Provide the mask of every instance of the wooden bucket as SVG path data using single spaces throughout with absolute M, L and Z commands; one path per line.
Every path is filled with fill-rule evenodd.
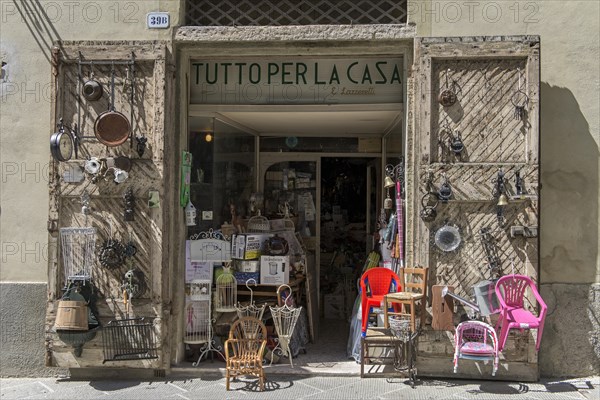
M 88 311 L 86 303 L 82 301 L 62 300 L 58 302 L 58 308 L 55 323 L 55 329 L 60 330 L 88 330 Z

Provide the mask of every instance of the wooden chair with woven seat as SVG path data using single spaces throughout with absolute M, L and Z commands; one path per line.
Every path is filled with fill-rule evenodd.
M 415 268 L 400 268 L 400 279 L 403 291 L 395 293 L 390 293 L 384 296 L 384 323 L 386 328 L 389 328 L 388 316 L 393 315 L 410 316 L 411 324 L 411 331 L 415 333 L 416 325 L 416 308 L 418 304 L 420 310 L 419 315 L 419 329 L 424 325 L 427 296 L 427 290 L 428 268 Z M 396 305 L 400 305 L 399 310 L 389 311 L 390 307 Z M 409 311 L 406 310 L 409 306 Z
M 267 339 L 267 330 L 264 324 L 258 319 L 254 317 L 248 316 L 236 320 L 231 326 L 228 339 L 225 343 L 226 369 L 226 390 L 230 390 L 230 378 L 235 378 L 239 376 L 254 376 L 258 378 L 260 390 L 264 390 L 265 378 L 263 368 L 263 358 L 265 351 Z

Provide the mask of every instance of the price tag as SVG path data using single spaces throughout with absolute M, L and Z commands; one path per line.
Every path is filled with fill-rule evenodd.
M 147 27 L 150 29 L 164 29 L 169 28 L 170 24 L 170 16 L 168 12 L 152 12 L 147 14 Z

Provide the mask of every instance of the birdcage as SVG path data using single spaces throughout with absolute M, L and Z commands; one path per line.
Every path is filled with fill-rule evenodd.
M 62 260 L 64 273 L 65 285 L 68 286 L 68 282 L 79 281 L 85 281 L 91 279 L 93 266 L 95 257 L 96 233 L 96 229 L 92 227 L 66 227 L 60 229 L 60 239 L 62 254 Z
M 200 344 L 209 342 L 212 337 L 212 331 L 210 309 L 210 301 L 191 301 L 186 304 L 185 311 L 186 324 L 184 342 L 188 344 Z
M 260 210 L 258 210 L 258 215 L 252 217 L 248 220 L 247 227 L 247 232 L 252 233 L 268 233 L 271 229 L 269 220 L 265 217 L 261 215 Z
M 205 280 L 195 279 L 190 282 L 189 292 L 189 296 L 191 301 L 210 301 L 211 291 L 211 280 Z
M 236 311 L 237 293 L 237 280 L 231 272 L 231 264 L 229 263 L 223 267 L 223 273 L 217 278 L 216 283 L 215 311 L 222 312 L 231 312 Z

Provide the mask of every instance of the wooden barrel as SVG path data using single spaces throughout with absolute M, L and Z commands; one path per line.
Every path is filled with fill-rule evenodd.
M 55 329 L 60 330 L 88 330 L 88 309 L 86 303 L 82 301 L 62 300 L 58 302 L 58 308 L 55 323 Z

